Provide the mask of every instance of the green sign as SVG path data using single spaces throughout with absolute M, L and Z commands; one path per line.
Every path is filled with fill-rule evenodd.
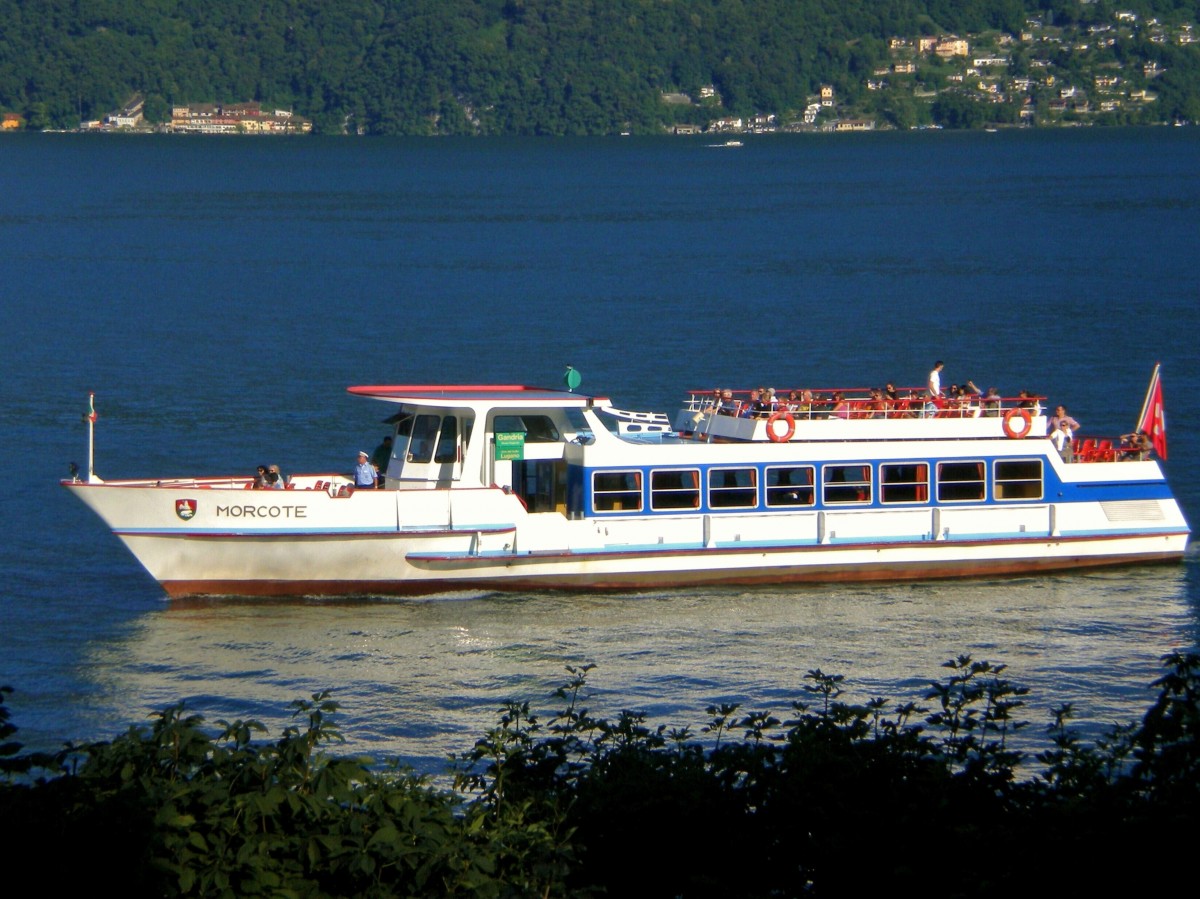
M 523 460 L 524 454 L 525 432 L 496 432 L 495 437 L 495 460 Z

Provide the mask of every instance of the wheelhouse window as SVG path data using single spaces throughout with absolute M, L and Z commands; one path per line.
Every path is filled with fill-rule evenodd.
M 1020 500 L 1041 499 L 1043 495 L 1043 478 L 1042 461 L 1038 459 L 997 461 L 994 463 L 993 494 L 997 500 Z
M 451 463 L 459 461 L 458 426 L 458 419 L 453 416 L 445 416 L 442 420 L 441 427 L 434 455 L 434 463 Z
M 938 462 L 937 469 L 937 498 L 939 502 L 974 502 L 983 501 L 986 497 L 985 463 L 981 461 Z
M 525 415 L 496 415 L 493 420 L 493 432 L 514 433 L 524 432 L 525 443 L 553 443 L 561 441 L 561 436 L 553 421 L 548 416 L 529 414 Z
M 414 417 L 411 433 L 409 438 L 406 458 L 408 462 L 417 463 L 427 463 L 432 461 L 442 416 L 430 414 L 421 414 Z
M 717 509 L 740 508 L 752 508 L 757 506 L 757 471 L 753 468 L 737 468 L 735 469 L 710 469 L 708 473 L 708 503 L 710 508 Z
M 687 470 L 663 470 L 651 472 L 651 508 L 655 510 L 667 510 L 698 509 L 700 505 L 699 471 L 692 469 Z
M 592 478 L 592 496 L 593 510 L 597 512 L 617 512 L 640 511 L 642 507 L 642 475 L 640 471 L 614 471 L 594 472 Z
M 812 506 L 815 502 L 815 470 L 813 466 L 796 466 L 792 467 L 767 467 L 765 474 L 765 485 L 766 502 L 769 507 Z
M 927 463 L 884 464 L 880 465 L 880 498 L 883 503 L 923 503 L 928 501 L 929 467 Z
M 852 465 L 828 465 L 823 468 L 823 503 L 828 504 L 866 504 L 872 501 L 872 487 L 871 466 L 867 464 L 854 464 Z

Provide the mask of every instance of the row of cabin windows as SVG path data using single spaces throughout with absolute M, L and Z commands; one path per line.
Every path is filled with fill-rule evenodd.
M 765 506 L 773 508 L 816 506 L 818 491 L 824 506 L 868 505 L 874 501 L 876 488 L 881 505 L 927 503 L 930 495 L 930 464 L 925 462 L 880 463 L 877 483 L 870 463 L 822 465 L 820 484 L 816 481 L 817 466 L 809 465 L 709 469 L 707 476 L 707 506 L 712 509 L 754 509 L 760 504 L 759 481 L 763 480 Z M 987 498 L 986 462 L 980 461 L 937 462 L 933 491 L 939 503 L 980 502 Z M 701 471 L 694 468 L 650 471 L 650 510 L 695 510 L 701 508 Z M 592 484 L 594 512 L 642 511 L 643 475 L 642 470 L 593 472 Z M 996 461 L 993 466 L 992 495 L 997 500 L 1039 500 L 1043 495 L 1042 461 L 1038 459 Z

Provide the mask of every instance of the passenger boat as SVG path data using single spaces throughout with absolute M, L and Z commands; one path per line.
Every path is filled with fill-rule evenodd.
M 1068 462 L 1047 436 L 1047 416 L 1036 397 L 969 399 L 957 406 L 873 399 L 850 389 L 835 406 L 829 399 L 751 411 L 741 393 L 688 392 L 673 422 L 662 414 L 621 412 L 606 397 L 530 386 L 351 386 L 349 393 L 392 405 L 393 443 L 384 489 L 355 489 L 347 474 L 295 475 L 283 489 L 257 490 L 249 477 L 195 477 L 105 481 L 95 476 L 90 447 L 88 472 L 61 483 L 99 515 L 169 595 L 418 595 L 458 591 L 609 590 L 990 576 L 1181 559 L 1190 530 L 1152 452 L 1097 439 L 1078 439 Z M 1161 458 L 1166 454 L 1157 368 L 1140 422 Z

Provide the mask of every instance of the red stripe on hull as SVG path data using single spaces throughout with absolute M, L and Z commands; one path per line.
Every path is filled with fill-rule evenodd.
M 1023 575 L 1077 569 L 1180 562 L 1181 551 L 1124 555 L 1048 557 L 1006 560 L 888 563 L 767 567 L 747 571 L 713 570 L 587 574 L 552 574 L 498 578 L 432 579 L 389 581 L 326 580 L 318 581 L 280 581 L 198 580 L 162 582 L 161 586 L 171 598 L 194 596 L 417 596 L 451 592 L 520 592 L 554 590 L 573 591 L 599 591 L 692 588 L 699 586 L 753 586 L 842 582 L 886 582 Z

